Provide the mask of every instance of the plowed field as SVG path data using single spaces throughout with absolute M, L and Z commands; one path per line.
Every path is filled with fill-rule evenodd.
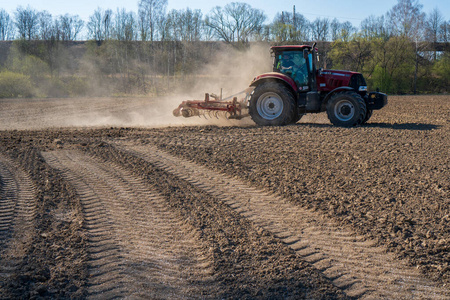
M 0 100 L 0 133 L 0 298 L 128 298 L 163 299 L 450 299 L 450 158 L 450 96 L 392 96 L 386 108 L 375 112 L 367 125 L 353 128 L 332 127 L 324 114 L 303 117 L 298 124 L 281 127 L 257 127 L 246 121 L 241 123 L 205 125 L 205 121 L 173 119 L 166 107 L 151 99 L 80 99 Z

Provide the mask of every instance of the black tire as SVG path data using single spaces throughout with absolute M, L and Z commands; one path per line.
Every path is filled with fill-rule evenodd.
M 373 110 L 369 109 L 367 109 L 366 115 L 363 122 L 361 123 L 363 124 L 367 123 L 368 119 L 369 120 L 373 113 Z
M 295 119 L 296 106 L 294 97 L 290 91 L 290 90 L 280 83 L 274 82 L 266 82 L 256 87 L 251 95 L 249 106 L 249 113 L 252 119 L 257 125 L 266 126 L 280 126 L 292 123 Z
M 327 113 L 328 117 L 332 124 L 337 126 L 348 127 L 352 127 L 358 125 L 363 124 L 366 116 L 366 104 L 363 99 L 360 95 L 354 92 L 350 91 L 343 92 L 337 93 L 330 98 L 327 104 Z

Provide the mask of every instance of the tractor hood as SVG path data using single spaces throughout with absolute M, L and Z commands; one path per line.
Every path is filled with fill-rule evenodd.
M 317 90 L 319 91 L 328 92 L 341 87 L 350 87 L 358 91 L 367 91 L 367 85 L 362 74 L 357 72 L 338 70 L 327 70 L 321 70 L 316 73 Z M 292 88 L 293 91 L 298 91 L 298 87 L 292 78 L 282 73 L 276 72 L 270 72 L 259 75 L 253 79 L 250 85 L 254 87 L 258 85 L 263 81 L 270 80 L 281 81 Z
M 318 71 L 317 76 L 317 87 L 319 91 L 330 91 L 337 88 L 345 86 L 349 86 L 354 88 L 358 91 L 360 86 L 363 87 L 363 86 L 367 87 L 366 83 L 361 73 L 349 71 L 337 70 L 329 70 L 325 69 L 327 70 L 322 70 Z
M 330 76 L 337 76 L 346 77 L 350 77 L 355 74 L 362 74 L 358 72 L 349 71 L 345 70 L 333 70 L 325 69 L 320 71 L 319 70 L 319 75 Z

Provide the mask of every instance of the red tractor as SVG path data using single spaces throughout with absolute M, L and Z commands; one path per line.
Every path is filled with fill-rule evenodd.
M 367 92 L 367 86 L 363 75 L 358 72 L 316 69 L 316 49 L 312 46 L 307 45 L 285 46 L 275 46 L 271 48 L 274 59 L 273 72 L 262 74 L 254 78 L 250 85 L 252 89 L 245 98 L 238 101 L 236 97 L 228 102 L 218 96 L 206 94 L 204 101 L 184 101 L 174 112 L 175 116 L 182 115 L 186 117 L 198 115 L 206 111 L 216 113 L 222 111 L 226 113 L 228 118 L 240 119 L 249 115 L 256 124 L 277 126 L 295 123 L 306 113 L 318 113 L 326 111 L 329 119 L 334 125 L 348 127 L 366 123 L 372 115 L 373 110 L 382 109 L 387 103 L 387 95 L 379 92 Z

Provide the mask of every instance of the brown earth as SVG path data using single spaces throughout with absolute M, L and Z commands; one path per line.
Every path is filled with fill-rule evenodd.
M 449 174 L 450 96 L 390 96 L 388 107 L 376 112 L 365 127 L 340 128 L 330 125 L 324 114 L 305 116 L 298 124 L 282 127 L 232 126 L 188 126 L 164 127 L 164 124 L 183 124 L 184 120 L 174 120 L 164 114 L 166 105 L 156 109 L 154 100 L 90 99 L 1 100 L 0 145 L 0 298 L 86 298 L 91 297 L 194 298 L 283 298 L 326 299 L 335 298 L 450 299 L 450 226 Z M 160 113 L 156 121 L 144 117 Z M 84 128 L 105 125 L 109 128 Z

